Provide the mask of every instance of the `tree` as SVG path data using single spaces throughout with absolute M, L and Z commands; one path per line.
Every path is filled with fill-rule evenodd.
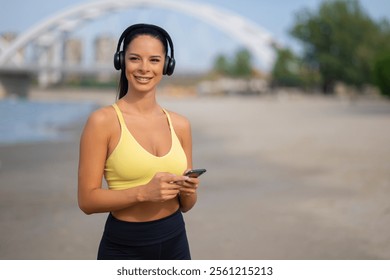
M 230 66 L 228 61 L 226 57 L 223 55 L 218 55 L 215 60 L 214 65 L 214 71 L 218 73 L 218 74 L 225 75 L 229 75 Z
M 277 56 L 272 72 L 273 84 L 279 86 L 288 86 L 286 87 L 295 86 L 300 86 L 301 84 L 299 73 L 299 64 L 298 59 L 293 53 L 290 49 L 278 48 L 280 49 L 276 49 Z
M 300 87 L 305 89 L 318 87 L 321 80 L 320 75 L 318 70 L 315 66 L 306 64 L 302 59 L 293 53 L 290 49 L 286 48 L 275 48 L 276 54 L 276 60 L 272 72 L 272 82 L 274 86 L 296 87 Z
M 300 11 L 296 16 L 294 27 L 290 31 L 291 35 L 299 40 L 303 43 L 304 51 L 304 55 L 303 59 L 310 65 L 317 65 L 321 74 L 323 83 L 322 86 L 324 92 L 332 92 L 335 81 L 341 81 L 351 85 L 360 86 L 369 83 L 373 84 L 373 73 L 374 61 L 377 53 L 389 47 L 389 31 L 388 24 L 384 22 L 378 24 L 372 21 L 362 8 L 357 0 L 337 0 L 333 1 L 324 1 L 320 6 L 318 12 L 312 12 L 307 9 Z
M 236 77 L 248 77 L 252 76 L 253 71 L 252 62 L 252 57 L 249 51 L 245 49 L 239 49 L 235 54 L 234 58 L 229 60 L 228 58 L 223 55 L 218 55 L 215 60 L 213 69 L 217 74 L 225 76 Z
M 236 53 L 233 66 L 233 72 L 234 76 L 241 77 L 249 77 L 252 75 L 253 69 L 251 62 L 252 58 L 250 53 L 249 51 L 245 49 L 241 49 Z
M 390 97 L 390 52 L 384 54 L 377 59 L 376 62 L 374 66 L 374 77 L 376 85 L 378 86 L 381 92 L 384 96 Z

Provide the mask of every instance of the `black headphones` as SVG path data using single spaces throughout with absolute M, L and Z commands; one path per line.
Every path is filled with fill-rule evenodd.
M 169 76 L 173 74 L 175 66 L 174 51 L 173 44 L 171 38 L 167 32 L 162 28 L 158 26 L 149 24 L 136 24 L 128 27 L 122 34 L 119 39 L 116 52 L 114 55 L 114 66 L 116 70 L 125 70 L 125 65 L 124 50 L 120 51 L 120 46 L 122 42 L 129 34 L 137 29 L 146 28 L 150 28 L 155 30 L 162 35 L 168 42 L 171 56 L 165 55 L 165 61 L 163 70 L 163 74 Z M 168 50 L 165 51 L 168 52 Z

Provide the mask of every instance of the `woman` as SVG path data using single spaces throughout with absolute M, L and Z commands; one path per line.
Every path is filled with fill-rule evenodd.
M 186 118 L 178 114 L 164 110 L 156 101 L 156 89 L 164 74 L 171 75 L 174 69 L 173 44 L 167 32 L 158 26 L 146 24 L 137 24 L 126 29 L 121 36 L 114 59 L 115 68 L 121 71 L 119 90 L 119 98 L 116 103 L 93 112 L 88 119 L 81 137 L 78 184 L 78 198 L 80 208 L 87 214 L 109 212 L 98 253 L 98 259 L 191 259 L 182 213 L 190 210 L 196 202 L 199 179 L 182 175 L 185 171 L 192 168 L 192 141 L 190 123 Z M 103 175 L 108 184 L 108 189 L 102 188 Z M 171 57 L 167 55 L 169 42 Z M 123 39 L 123 52 L 119 50 Z

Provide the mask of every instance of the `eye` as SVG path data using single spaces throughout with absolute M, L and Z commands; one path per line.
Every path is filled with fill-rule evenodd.
M 159 63 L 160 61 L 160 59 L 158 58 L 152 58 L 151 61 L 153 63 Z
M 130 56 L 129 59 L 131 61 L 138 61 L 139 59 L 139 57 L 134 56 Z

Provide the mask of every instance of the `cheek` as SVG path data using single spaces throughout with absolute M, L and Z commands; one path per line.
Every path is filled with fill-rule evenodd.
M 162 63 L 160 63 L 156 65 L 153 66 L 153 71 L 157 74 L 162 75 L 163 71 L 164 63 L 163 61 Z
M 128 61 L 126 61 L 125 66 L 126 71 L 130 72 L 135 70 L 137 69 L 137 65 L 134 63 L 132 63 Z

